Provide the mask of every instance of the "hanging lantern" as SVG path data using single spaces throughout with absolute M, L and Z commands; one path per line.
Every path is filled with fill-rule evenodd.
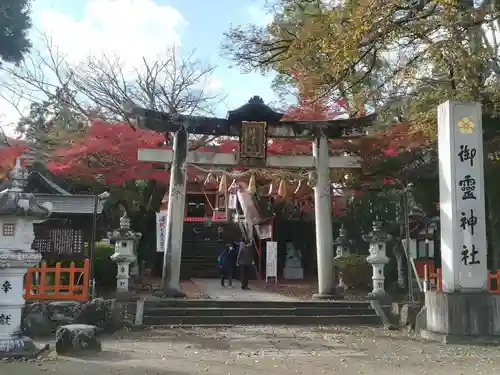
M 227 178 L 226 174 L 223 174 L 220 180 L 218 190 L 218 194 L 224 195 L 227 190 Z
M 255 194 L 257 190 L 256 187 L 256 181 L 255 176 L 256 175 L 252 174 L 249 180 L 248 187 L 247 186 L 247 191 L 251 194 Z
M 278 195 L 283 198 L 287 196 L 288 192 L 286 181 L 283 178 L 280 182 L 278 190 Z

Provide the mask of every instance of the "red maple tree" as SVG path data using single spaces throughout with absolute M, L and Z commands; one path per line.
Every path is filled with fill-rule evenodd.
M 101 178 L 106 184 L 119 185 L 131 180 L 160 180 L 165 181 L 168 176 L 163 166 L 137 160 L 139 148 L 162 148 L 165 140 L 164 136 L 160 133 L 142 129 L 133 129 L 126 124 L 110 124 L 100 120 L 95 120 L 83 136 L 74 140 L 66 147 L 56 149 L 48 166 L 49 170 L 53 173 L 84 179 Z
M 0 179 L 4 179 L 8 177 L 9 172 L 15 165 L 18 158 L 22 157 L 23 153 L 29 148 L 21 142 L 10 140 L 8 144 L 0 146 Z M 21 158 L 21 160 L 24 165 L 24 162 Z

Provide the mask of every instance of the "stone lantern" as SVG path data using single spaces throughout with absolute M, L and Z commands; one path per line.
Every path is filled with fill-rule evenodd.
M 120 219 L 120 228 L 108 233 L 108 237 L 110 240 L 115 241 L 115 253 L 109 258 L 117 263 L 117 296 L 122 295 L 124 296 L 130 292 L 129 284 L 130 276 L 130 267 L 137 263 L 137 257 L 134 252 L 135 242 L 141 238 L 141 233 L 135 232 L 130 228 L 130 220 L 126 212 Z
M 337 286 L 338 293 L 342 293 L 345 291 L 346 287 L 344 283 L 344 270 L 346 265 L 345 260 L 350 254 L 350 247 L 352 243 L 347 236 L 347 230 L 343 227 L 341 227 L 337 239 L 333 243 L 335 247 L 336 255 L 334 259 L 339 268 L 339 282 Z
M 52 209 L 52 204 L 48 202 L 42 204 L 38 202 L 33 194 L 28 194 L 23 191 L 27 176 L 27 171 L 22 168 L 18 159 L 14 168 L 10 174 L 11 188 L 0 192 L 0 357 L 27 357 L 36 356 L 39 351 L 30 338 L 24 337 L 20 329 L 21 325 L 22 311 L 24 304 L 24 277 L 28 268 L 37 265 L 41 259 L 41 254 L 32 249 L 32 243 L 35 238 L 33 224 L 43 221 L 50 216 Z
M 368 297 L 376 299 L 382 298 L 387 296 L 384 286 L 384 282 L 385 278 L 384 273 L 384 266 L 390 261 L 386 254 L 386 243 L 393 237 L 386 233 L 381 229 L 382 223 L 380 220 L 376 219 L 373 223 L 373 227 L 370 233 L 363 235 L 363 240 L 369 243 L 369 251 L 370 255 L 367 257 L 366 261 L 372 265 L 373 269 L 373 274 L 372 278 L 373 282 L 373 289 L 371 293 L 369 293 Z

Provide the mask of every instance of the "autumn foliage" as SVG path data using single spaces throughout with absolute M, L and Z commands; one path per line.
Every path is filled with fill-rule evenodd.
M 19 142 L 13 141 L 12 140 L 11 144 L 2 146 L 0 148 L 0 179 L 4 179 L 8 177 L 9 172 L 15 165 L 18 158 L 22 156 L 25 151 L 27 150 L 27 146 Z
M 47 166 L 52 173 L 85 180 L 98 179 L 109 185 L 120 185 L 132 180 L 155 180 L 168 184 L 169 175 L 164 164 L 138 161 L 138 149 L 145 148 L 153 149 L 158 148 L 168 149 L 172 147 L 165 144 L 164 134 L 144 129 L 132 129 L 128 124 L 110 124 L 96 119 L 83 135 L 70 142 L 67 147 L 56 149 Z M 393 157 L 422 143 L 422 139 L 409 134 L 408 124 L 398 124 L 372 135 L 352 140 L 331 140 L 330 147 L 333 152 L 345 150 L 362 157 L 365 168 L 370 169 L 381 160 Z M 297 105 L 287 109 L 286 119 L 309 120 L 322 120 L 333 119 L 343 114 L 341 108 L 343 103 L 336 103 L 331 106 L 315 102 L 303 96 Z M 312 146 L 310 140 L 269 139 L 268 154 L 310 155 Z M 216 146 L 209 146 L 198 148 L 198 152 L 236 153 L 239 146 L 239 140 L 226 140 Z M 6 155 L 0 162 L 10 165 L 15 161 L 16 149 L 3 150 Z M 188 179 L 198 181 L 204 178 L 203 172 L 193 167 L 188 169 Z
M 134 130 L 126 124 L 110 124 L 96 119 L 83 136 L 72 141 L 68 147 L 57 149 L 48 165 L 49 170 L 53 173 L 84 179 L 101 178 L 106 184 L 119 185 L 131 180 L 137 180 L 166 179 L 164 166 L 159 166 L 149 162 L 138 161 L 137 157 L 139 148 L 159 148 L 166 141 L 162 134 L 147 130 L 139 129 Z

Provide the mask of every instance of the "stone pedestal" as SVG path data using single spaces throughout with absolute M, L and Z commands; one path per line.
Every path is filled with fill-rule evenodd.
M 452 293 L 446 293 L 435 291 L 425 293 L 426 315 L 426 330 L 422 332 L 422 336 L 429 339 L 439 341 L 450 344 L 500 344 L 500 295 L 473 292 L 471 293 L 462 292 Z
M 115 241 L 115 253 L 109 258 L 117 263 L 117 285 L 116 289 L 117 297 L 121 297 L 128 296 L 130 292 L 130 269 L 137 264 L 137 257 L 134 252 L 135 242 L 141 238 L 141 233 L 138 233 L 131 230 L 130 225 L 130 220 L 126 214 L 126 212 L 120 220 L 120 228 L 108 234 L 109 239 Z
M 384 266 L 390 261 L 386 254 L 386 244 L 392 237 L 381 230 L 382 223 L 377 219 L 373 224 L 373 230 L 368 234 L 363 236 L 364 241 L 369 242 L 369 255 L 366 260 L 368 263 L 372 265 L 373 271 L 372 282 L 373 280 L 373 290 L 368 296 L 369 298 L 378 299 L 384 299 L 388 296 L 385 291 L 384 281 L 385 283 Z
M 34 238 L 33 223 L 47 218 L 51 214 L 52 206 L 49 202 L 43 205 L 38 203 L 33 195 L 24 193 L 23 188 L 26 177 L 26 171 L 22 169 L 18 160 L 10 175 L 13 187 L 0 193 L 0 357 L 29 357 L 38 355 L 39 351 L 35 346 L 30 338 L 24 336 L 20 330 L 22 314 L 22 310 L 24 303 L 24 277 L 29 267 L 33 267 L 40 261 L 41 255 L 30 248 Z

